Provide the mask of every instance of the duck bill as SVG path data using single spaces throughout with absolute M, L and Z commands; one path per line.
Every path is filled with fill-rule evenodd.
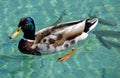
M 14 33 L 10 36 L 10 39 L 12 39 L 16 37 L 22 33 L 22 31 L 21 27 L 18 27 Z

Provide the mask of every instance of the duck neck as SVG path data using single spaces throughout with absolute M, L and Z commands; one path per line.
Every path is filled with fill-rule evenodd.
M 35 40 L 35 35 L 33 34 L 24 34 L 24 36 L 23 37 L 30 40 Z

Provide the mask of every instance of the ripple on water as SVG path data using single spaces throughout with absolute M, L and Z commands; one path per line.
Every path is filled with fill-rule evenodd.
M 13 78 L 9 71 L 5 69 L 0 69 L 0 77 L 3 78 Z
M 74 68 L 73 71 L 70 73 L 72 73 L 74 77 L 72 78 L 86 78 L 86 74 L 85 71 L 82 70 L 78 68 L 79 69 L 76 68 L 74 72 Z
M 97 72 L 100 72 L 96 69 L 87 69 L 89 70 L 85 70 L 86 76 L 86 77 L 91 78 L 101 78 L 100 74 Z

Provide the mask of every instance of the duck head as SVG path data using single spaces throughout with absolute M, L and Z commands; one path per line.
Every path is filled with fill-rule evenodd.
M 17 37 L 17 36 L 23 32 L 24 34 L 24 36 L 23 37 L 27 39 L 34 40 L 35 40 L 35 25 L 33 19 L 30 17 L 23 17 L 25 18 L 21 18 L 21 19 L 16 30 L 17 31 L 13 33 L 11 37 L 10 35 L 10 39 Z

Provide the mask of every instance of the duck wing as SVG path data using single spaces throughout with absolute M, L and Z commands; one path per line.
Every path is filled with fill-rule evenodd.
M 51 43 L 50 41 L 52 40 L 52 43 L 54 40 L 54 44 L 59 44 L 55 46 L 58 46 L 62 44 L 67 40 L 71 40 L 79 36 L 80 36 L 79 40 L 80 38 L 80 40 L 83 39 L 84 39 L 84 35 L 82 35 L 83 32 L 84 33 L 88 34 L 88 32 L 92 30 L 97 24 L 98 23 L 98 19 L 94 18 L 96 19 L 89 19 L 80 21 L 82 20 L 80 20 L 69 22 L 57 24 L 56 26 L 52 26 L 45 28 L 41 30 L 36 33 L 36 37 L 35 44 L 38 44 L 42 41 L 40 40 L 46 41 L 45 37 L 46 38 L 50 39 L 48 41 Z M 83 36 L 81 37 L 81 35 Z M 55 38 L 52 38 L 53 37 Z
M 41 30 L 37 32 L 36 32 L 35 36 L 36 34 L 35 43 L 36 44 L 40 43 L 43 38 L 51 35 L 55 35 L 57 38 L 58 39 L 60 40 L 61 35 L 63 37 L 64 35 L 65 39 L 69 39 L 74 37 L 80 34 L 84 31 L 85 21 L 78 20 L 76 21 L 75 21 L 63 23 L 58 24 L 55 26 L 48 27 Z

